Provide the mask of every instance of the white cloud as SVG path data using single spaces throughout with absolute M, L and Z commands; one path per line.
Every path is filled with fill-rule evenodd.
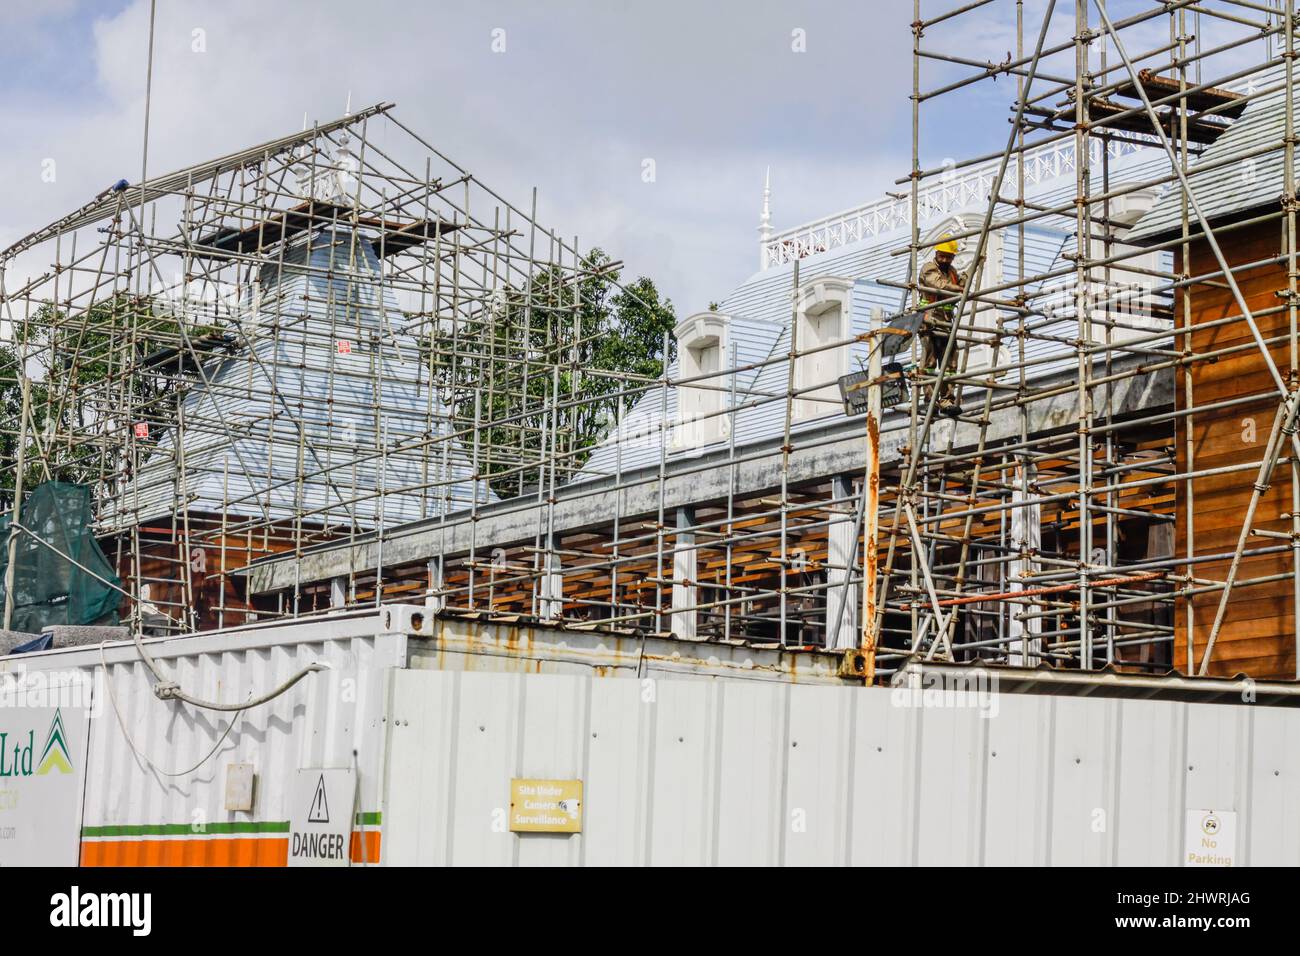
M 829 2 L 709 4 L 670 2 L 638 7 L 590 2 L 435 4 L 327 1 L 306 4 L 168 2 L 158 4 L 149 146 L 151 175 L 187 165 L 298 129 L 303 115 L 324 120 L 340 114 L 350 91 L 354 108 L 381 100 L 396 101 L 396 116 L 519 206 L 537 185 L 545 224 L 626 261 L 630 274 L 651 274 L 684 313 L 721 298 L 757 266 L 757 224 L 764 166 L 773 166 L 775 222 L 779 229 L 875 197 L 907 168 L 908 4 L 863 5 L 860 10 Z M 89 56 L 95 68 L 83 97 L 17 110 L 10 147 L 0 158 L 0 174 L 19 186 L 0 212 L 0 242 L 6 244 L 65 213 L 116 180 L 140 177 L 148 4 L 139 0 L 94 24 Z M 491 52 L 492 29 L 506 30 L 506 53 Z M 655 159 L 657 182 L 641 182 L 641 161 Z M 56 182 L 41 182 L 42 161 L 57 162 Z M 806 34 L 806 54 L 790 49 L 796 28 Z M 206 53 L 192 52 L 195 29 L 202 30 Z

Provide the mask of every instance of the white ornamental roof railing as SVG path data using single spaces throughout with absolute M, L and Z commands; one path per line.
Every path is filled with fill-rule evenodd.
M 854 243 L 911 224 L 911 196 L 878 200 L 777 233 L 761 241 L 761 267 L 765 269 Z M 994 160 L 965 172 L 945 174 L 939 181 L 920 190 L 918 194 L 918 221 L 922 222 L 970 208 L 974 204 L 987 202 L 1000 161 Z M 1025 185 L 1030 186 L 1071 173 L 1075 170 L 1073 140 L 1062 140 L 1025 153 Z M 1134 152 L 1140 147 L 1132 143 L 1113 141 L 1106 146 L 1113 158 Z M 1095 161 L 1099 161 L 1101 144 L 1094 140 Z

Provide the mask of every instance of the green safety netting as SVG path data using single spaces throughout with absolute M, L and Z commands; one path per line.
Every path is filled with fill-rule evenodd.
M 91 492 L 85 485 L 48 481 L 36 487 L 22 504 L 18 523 L 33 534 L 19 532 L 16 538 L 14 584 L 15 600 L 10 629 L 36 634 L 49 625 L 118 624 L 117 609 L 121 600 L 120 582 L 92 533 Z M 0 602 L 7 602 L 9 515 L 0 516 Z

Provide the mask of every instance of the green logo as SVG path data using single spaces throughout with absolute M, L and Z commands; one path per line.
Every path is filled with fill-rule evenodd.
M 69 752 L 66 741 L 66 733 L 61 716 L 61 711 L 57 709 L 49 729 L 36 774 L 41 775 L 48 773 L 51 769 L 56 768 L 62 773 L 69 774 L 73 772 Z

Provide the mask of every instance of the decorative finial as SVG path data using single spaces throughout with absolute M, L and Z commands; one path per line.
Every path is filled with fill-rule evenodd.
M 294 160 L 291 170 L 295 179 L 298 195 L 306 199 L 313 199 L 319 190 L 316 182 L 317 174 L 312 165 L 312 152 L 311 147 L 304 143 L 293 151 Z
M 771 193 L 770 182 L 770 165 L 766 168 L 762 208 L 758 230 L 760 237 L 760 268 L 766 268 L 767 263 L 765 251 L 765 247 L 772 234 L 770 202 Z
M 333 200 L 346 205 L 354 205 L 356 201 L 356 186 L 359 163 L 357 158 L 350 149 L 350 138 L 345 130 L 340 136 L 338 146 L 335 152 L 333 194 Z

